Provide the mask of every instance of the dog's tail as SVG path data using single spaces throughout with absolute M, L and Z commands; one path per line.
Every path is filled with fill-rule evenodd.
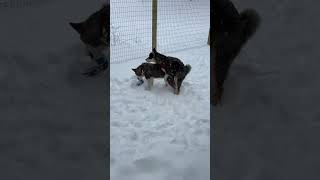
M 261 21 L 261 18 L 257 11 L 253 9 L 244 9 L 240 14 L 240 18 L 243 23 L 244 23 L 244 27 L 243 32 L 244 34 L 242 35 L 243 41 L 244 43 L 253 36 L 260 25 Z
M 190 64 L 187 64 L 184 66 L 185 76 L 190 72 L 192 68 Z

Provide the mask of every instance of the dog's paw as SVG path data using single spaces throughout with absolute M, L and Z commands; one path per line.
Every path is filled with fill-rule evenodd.
M 106 62 L 104 63 L 99 65 L 98 68 L 102 71 L 106 70 L 109 66 L 108 62 Z
M 98 65 L 90 68 L 86 70 L 87 71 L 82 74 L 89 77 L 98 75 L 100 73 L 105 70 L 109 67 L 109 65 L 108 61 L 105 60 L 104 62 L 98 62 Z
M 135 84 L 138 86 L 140 86 L 145 82 L 143 80 L 137 80 L 139 81 Z
M 90 77 L 98 75 L 101 71 L 101 69 L 97 66 L 93 66 L 95 67 L 92 67 L 86 70 L 86 72 L 82 73 L 84 75 L 88 77 Z
M 96 60 L 98 64 L 98 68 L 101 70 L 103 70 L 107 69 L 109 65 L 108 61 L 106 57 L 102 57 Z

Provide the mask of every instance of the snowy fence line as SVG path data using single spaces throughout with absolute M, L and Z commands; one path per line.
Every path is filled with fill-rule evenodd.
M 158 51 L 164 53 L 172 52 L 207 45 L 210 22 L 210 0 L 157 0 L 157 19 L 156 30 L 157 28 L 156 46 Z M 152 48 L 152 6 L 153 0 L 124 0 L 120 1 L 116 0 L 111 0 L 111 55 L 111 64 L 121 63 L 140 58 L 146 58 Z

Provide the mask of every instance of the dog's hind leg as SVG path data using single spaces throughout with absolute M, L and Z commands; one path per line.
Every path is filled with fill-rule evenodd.
M 150 78 L 151 84 L 152 87 L 154 83 L 154 78 Z
M 164 77 L 165 84 L 166 88 L 168 85 L 168 75 L 166 73 Z

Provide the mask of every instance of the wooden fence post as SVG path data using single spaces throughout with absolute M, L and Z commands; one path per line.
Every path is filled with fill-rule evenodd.
M 153 0 L 152 3 L 152 48 L 156 48 L 157 46 L 157 0 Z

